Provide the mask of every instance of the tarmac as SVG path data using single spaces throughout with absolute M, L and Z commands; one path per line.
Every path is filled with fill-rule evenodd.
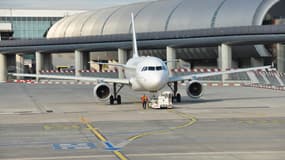
M 123 160 L 129 159 L 133 160 L 178 160 L 285 160 L 285 92 L 281 91 L 246 87 L 205 87 L 204 96 L 198 100 L 189 99 L 185 92 L 185 86 L 179 86 L 179 91 L 182 95 L 182 103 L 176 104 L 173 109 L 163 110 L 151 109 L 143 110 L 138 99 L 144 92 L 134 92 L 126 86 L 121 92 L 123 105 L 110 105 L 104 102 L 98 102 L 93 96 L 93 85 L 52 85 L 28 84 L 0 83 L 0 160 L 69 160 L 74 159 L 87 160 L 91 159 L 108 160 L 118 159 Z

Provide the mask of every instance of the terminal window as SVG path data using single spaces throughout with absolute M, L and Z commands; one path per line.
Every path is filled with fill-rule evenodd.
M 13 33 L 13 38 L 18 39 L 30 39 L 41 38 L 45 36 L 45 34 L 50 27 L 56 22 L 62 18 L 63 17 L 0 17 L 0 23 L 11 23 L 14 34 Z

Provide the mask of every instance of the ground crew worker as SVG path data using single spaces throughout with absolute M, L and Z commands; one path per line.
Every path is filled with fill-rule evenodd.
M 141 98 L 142 104 L 143 109 L 146 109 L 146 106 L 148 101 L 148 97 L 144 94 Z

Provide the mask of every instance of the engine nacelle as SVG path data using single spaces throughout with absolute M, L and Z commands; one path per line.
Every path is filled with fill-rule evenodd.
M 104 101 L 108 100 L 111 95 L 111 91 L 110 87 L 106 84 L 105 83 L 101 83 L 97 85 L 96 85 L 93 90 L 93 93 L 94 97 L 98 98 L 99 100 Z
M 196 98 L 200 98 L 203 94 L 203 85 L 198 81 L 193 81 L 189 82 L 187 86 L 186 91 L 189 97 Z

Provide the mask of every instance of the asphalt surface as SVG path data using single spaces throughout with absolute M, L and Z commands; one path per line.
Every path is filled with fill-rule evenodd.
M 164 159 L 199 160 L 285 160 L 285 92 L 253 88 L 235 87 L 207 87 L 203 97 L 199 100 L 192 100 L 187 97 L 184 90 L 185 86 L 179 87 L 183 96 L 181 104 L 175 104 L 174 109 L 166 110 L 155 110 L 151 109 L 143 110 L 138 98 L 144 93 L 134 93 L 127 87 L 122 90 L 123 105 L 112 105 L 102 102 L 98 103 L 91 94 L 94 86 L 68 85 L 42 85 L 10 84 L 2 83 L 0 87 L 0 160 L 20 160 L 91 159 L 109 160 L 113 159 L 158 160 Z

